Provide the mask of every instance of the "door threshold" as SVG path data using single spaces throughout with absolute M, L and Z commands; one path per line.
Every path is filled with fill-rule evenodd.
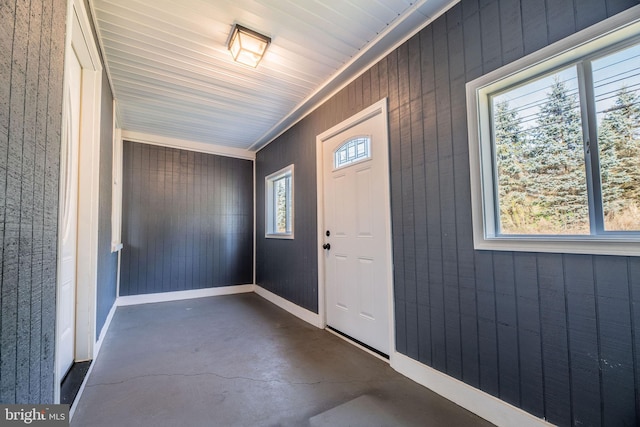
M 67 404 L 71 406 L 75 400 L 83 382 L 91 365 L 91 361 L 85 361 L 81 362 L 74 362 L 62 381 L 60 387 L 60 404 Z
M 389 363 L 390 359 L 388 355 L 358 340 L 345 333 L 327 325 L 326 328 L 327 331 L 347 341 L 378 358 L 388 363 Z

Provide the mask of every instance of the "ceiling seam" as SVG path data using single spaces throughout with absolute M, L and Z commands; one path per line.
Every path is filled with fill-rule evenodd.
M 392 52 L 451 8 L 461 1 L 455 0 L 447 3 L 434 14 L 430 16 L 423 15 L 419 10 L 428 0 L 423 0 L 414 4 L 400 20 L 394 21 L 394 26 L 389 26 L 387 30 L 379 35 L 376 41 L 371 43 L 369 48 L 361 51 L 340 69 L 334 76 L 329 78 L 324 84 L 301 102 L 287 115 L 252 144 L 248 149 L 258 151 L 265 147 L 305 118 L 333 96 L 352 82 L 387 55 Z M 354 71 L 354 75 L 346 80 L 336 88 L 329 91 L 327 95 L 322 95 L 323 91 L 343 75 L 348 72 L 350 67 L 369 52 L 403 22 L 413 16 L 414 12 L 421 14 L 426 18 L 425 24 L 419 26 L 390 47 L 384 50 L 382 54 L 376 56 Z M 277 129 L 299 111 L 305 108 L 308 103 L 312 104 L 302 114 L 280 130 Z M 313 98 L 318 96 L 322 97 L 314 103 Z

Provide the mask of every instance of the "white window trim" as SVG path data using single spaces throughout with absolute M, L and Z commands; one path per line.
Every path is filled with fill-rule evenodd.
M 583 57 L 590 53 L 616 43 L 621 42 L 640 31 L 640 6 L 636 6 L 616 15 L 468 83 L 466 87 L 467 105 L 473 234 L 474 248 L 481 250 L 492 250 L 616 255 L 640 255 L 640 238 L 624 236 L 514 236 L 496 235 L 496 211 L 493 190 L 494 186 L 490 116 L 490 109 L 487 100 L 489 94 L 523 80 L 523 76 L 536 76 Z
M 265 238 L 284 239 L 294 239 L 294 227 L 295 221 L 294 210 L 295 202 L 294 165 L 291 164 L 265 177 Z M 290 215 L 291 229 L 291 233 L 277 233 L 270 231 L 273 223 L 275 211 L 274 212 L 273 197 L 273 182 L 288 174 L 291 174 L 291 195 L 290 204 L 291 210 Z
M 333 171 L 352 166 L 360 163 L 372 160 L 373 157 L 371 139 L 371 135 L 359 135 L 350 138 L 346 140 L 339 146 L 334 150 L 333 155 Z M 343 149 L 346 145 L 352 141 L 366 138 L 367 142 L 367 148 L 368 152 L 366 157 L 358 158 L 349 162 L 349 161 L 339 166 L 336 163 L 336 154 Z
M 113 149 L 112 180 L 112 196 L 111 233 L 112 237 L 111 242 L 111 253 L 120 251 L 123 247 L 121 239 L 122 209 L 122 188 L 123 166 L 123 148 L 122 133 L 121 129 L 115 127 L 115 105 L 116 101 L 114 99 L 114 110 L 113 108 L 114 122 Z

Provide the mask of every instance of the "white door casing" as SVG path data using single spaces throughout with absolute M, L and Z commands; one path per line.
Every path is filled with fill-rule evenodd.
M 319 205 L 319 242 L 329 249 L 319 249 L 321 253 L 319 270 L 323 271 L 320 285 L 324 285 L 326 324 L 331 327 L 385 354 L 391 354 L 394 349 L 392 325 L 392 278 L 387 113 L 386 99 L 377 103 L 351 118 L 318 136 L 318 153 L 322 159 L 318 169 L 322 174 L 317 180 L 322 181 L 322 201 Z M 357 137 L 370 137 L 370 157 L 338 168 L 334 167 L 334 153 L 345 143 Z
M 60 234 L 60 263 L 59 280 L 60 284 L 59 301 L 60 318 L 58 328 L 59 340 L 58 347 L 57 369 L 60 379 L 64 376 L 73 363 L 75 350 L 75 310 L 76 276 L 77 212 L 78 188 L 78 160 L 80 129 L 81 85 L 82 69 L 75 53 L 72 49 L 67 52 L 68 78 L 64 103 L 66 112 L 63 127 L 63 137 L 61 149 L 60 206 L 61 225 Z
M 77 114 L 65 106 L 62 119 L 63 128 L 61 158 L 59 216 L 57 294 L 55 369 L 56 387 L 54 391 L 54 402 L 59 402 L 60 396 L 59 386 L 65 371 L 63 367 L 69 362 L 67 338 L 68 328 L 69 304 L 63 295 L 66 291 L 62 283 L 63 261 L 63 230 L 74 230 L 76 243 L 72 261 L 66 262 L 75 266 L 75 303 L 71 311 L 75 319 L 73 326 L 72 362 L 93 359 L 96 339 L 96 308 L 98 215 L 100 122 L 102 83 L 102 65 L 84 1 L 80 0 L 70 0 L 68 4 L 64 86 L 65 104 L 73 84 L 75 63 L 80 65 L 80 100 Z M 73 161 L 64 150 L 66 129 L 75 119 L 79 124 L 77 156 Z M 75 190 L 76 213 L 74 218 L 65 214 L 65 200 L 74 197 L 71 193 L 65 193 L 65 180 L 73 174 L 77 175 Z M 75 172 L 70 172 L 70 162 L 74 162 Z

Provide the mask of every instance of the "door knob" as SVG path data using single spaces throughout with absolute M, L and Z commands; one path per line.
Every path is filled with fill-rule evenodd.
M 331 247 L 329 243 L 324 244 L 322 247 L 324 248 L 322 249 L 329 250 L 330 250 Z

